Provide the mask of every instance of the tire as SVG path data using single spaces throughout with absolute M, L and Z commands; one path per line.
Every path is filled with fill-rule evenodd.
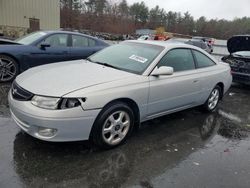
M 123 144 L 131 133 L 133 129 L 134 125 L 134 114 L 132 110 L 127 104 L 120 102 L 116 102 L 111 104 L 104 108 L 100 114 L 98 116 L 94 124 L 92 129 L 90 138 L 93 143 L 100 148 L 105 149 L 110 149 L 122 144 Z
M 13 81 L 18 74 L 19 72 L 19 70 L 17 62 L 12 58 L 6 55 L 1 55 L 0 53 L 0 82 L 8 82 Z
M 221 87 L 217 85 L 216 87 L 215 85 L 215 87 L 210 94 L 206 102 L 204 103 L 203 108 L 206 112 L 211 112 L 215 111 L 218 105 L 219 101 L 221 98 L 222 92 Z

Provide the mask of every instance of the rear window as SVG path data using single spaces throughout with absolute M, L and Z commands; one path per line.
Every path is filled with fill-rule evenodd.
M 72 35 L 72 46 L 75 47 L 91 47 L 96 45 L 96 41 L 87 37 L 78 35 Z
M 195 50 L 193 50 L 194 55 L 196 59 L 197 65 L 198 68 L 202 68 L 211 66 L 215 65 L 215 62 L 213 61 L 205 55 L 202 53 Z

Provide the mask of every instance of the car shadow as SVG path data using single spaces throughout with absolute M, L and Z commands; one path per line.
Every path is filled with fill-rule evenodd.
M 250 91 L 250 85 L 235 83 L 233 82 L 231 87 L 239 89 L 244 90 Z

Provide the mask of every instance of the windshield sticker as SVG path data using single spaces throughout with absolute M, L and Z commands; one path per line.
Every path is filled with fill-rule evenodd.
M 128 58 L 134 60 L 141 63 L 144 63 L 148 61 L 148 59 L 146 59 L 146 58 L 135 55 L 132 55 Z

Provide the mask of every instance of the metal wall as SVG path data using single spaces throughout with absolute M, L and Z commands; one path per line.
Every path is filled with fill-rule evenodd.
M 59 29 L 60 27 L 60 4 L 59 0 L 0 0 L 0 25 L 11 26 L 29 28 L 29 18 L 35 18 L 40 20 L 40 29 L 46 30 L 53 29 Z

